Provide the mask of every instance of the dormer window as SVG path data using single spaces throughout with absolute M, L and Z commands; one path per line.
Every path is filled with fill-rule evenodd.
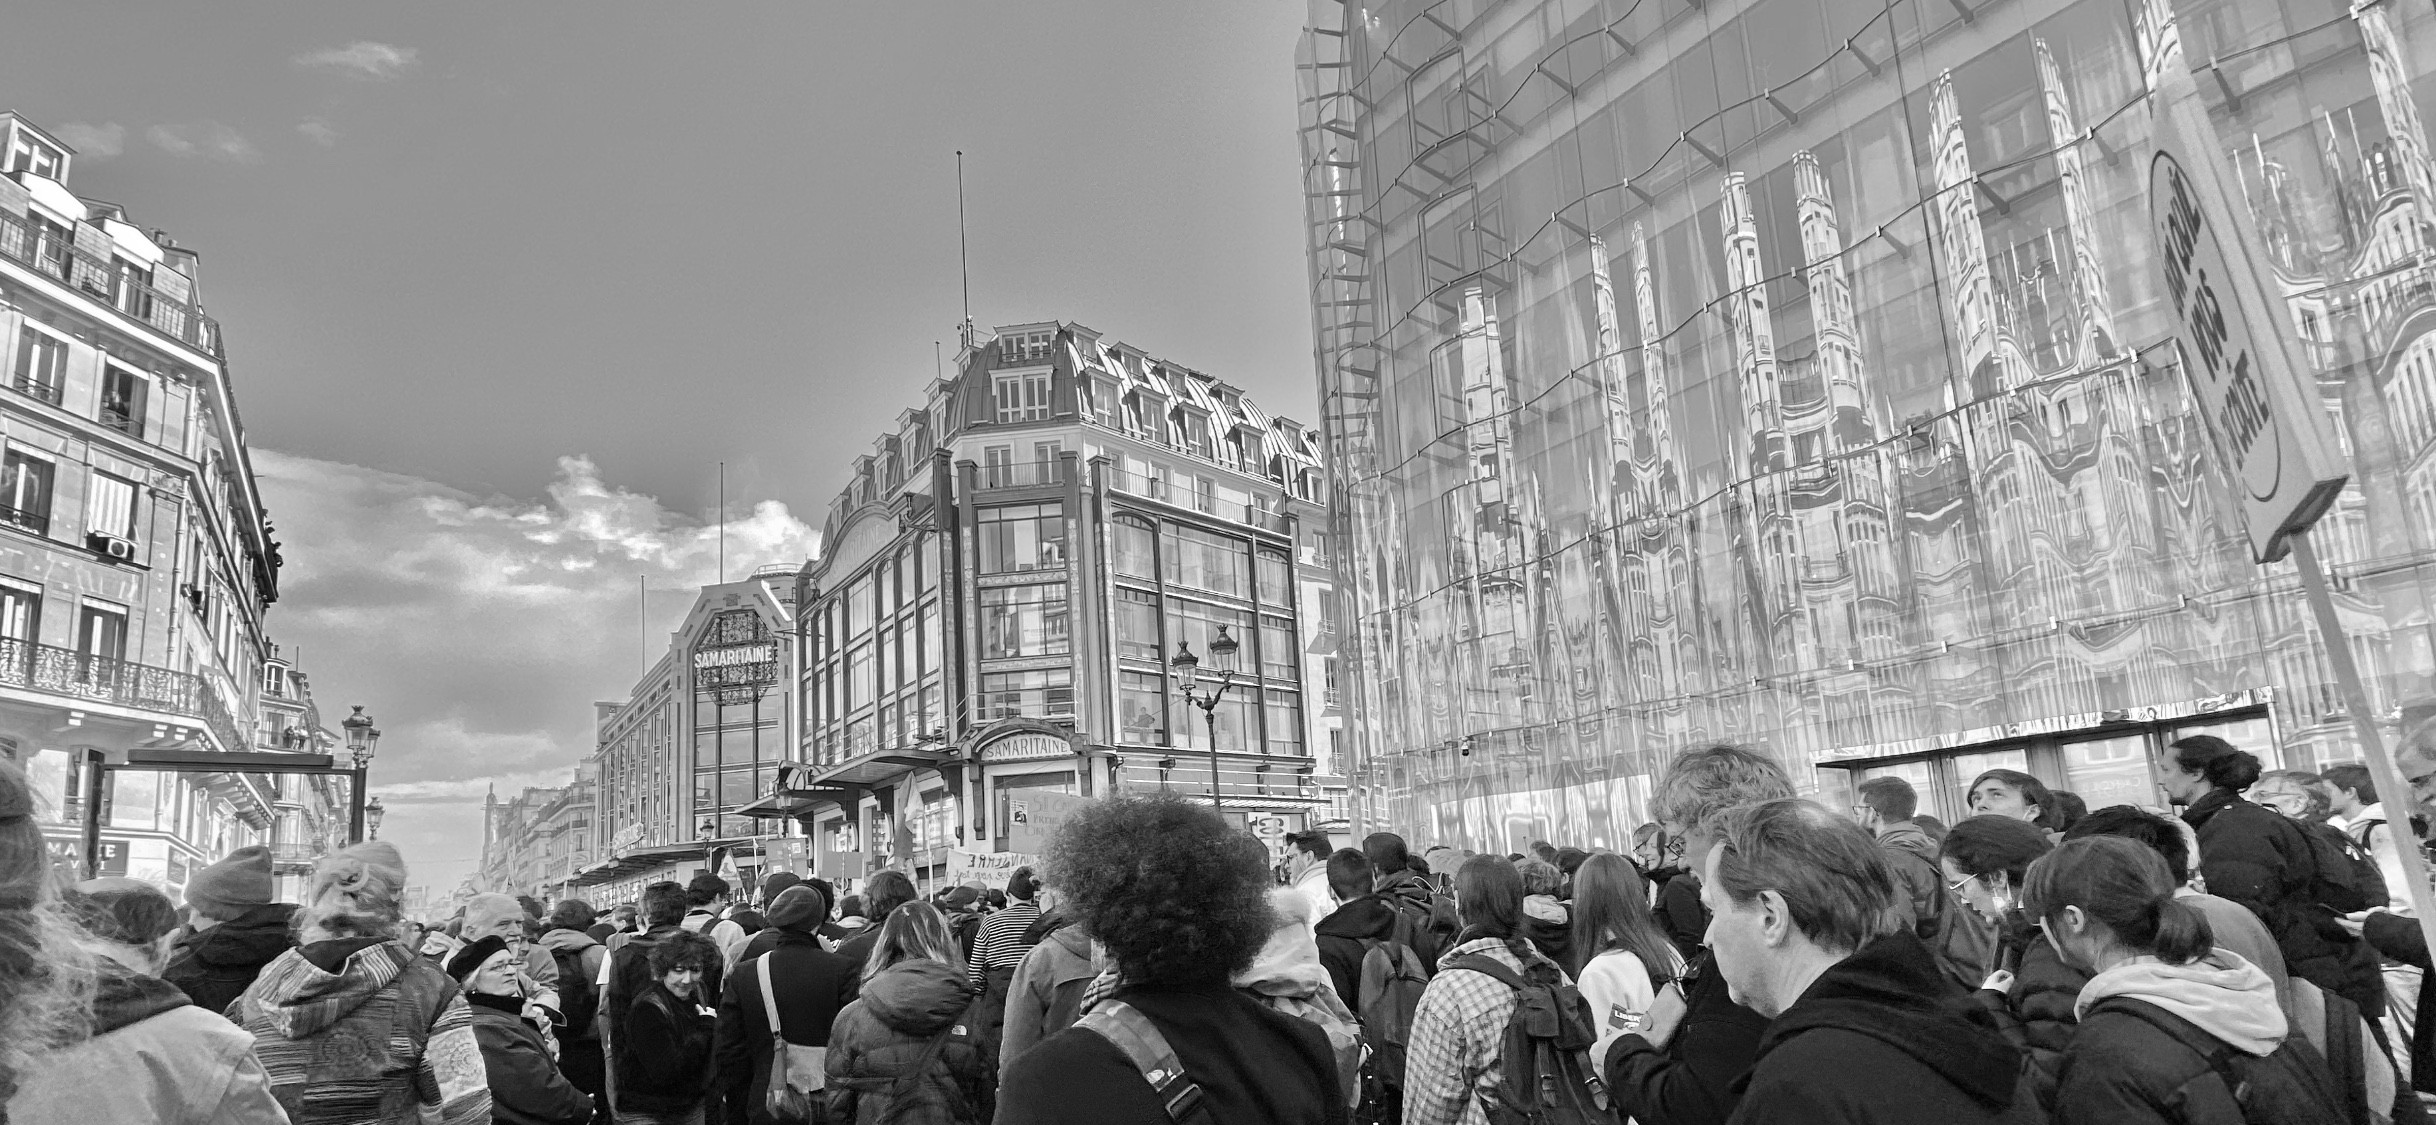
M 11 173 L 26 172 L 55 180 L 60 179 L 65 160 L 65 152 L 20 129 L 12 138 L 4 171 Z
M 999 424 L 1047 419 L 1050 415 L 1050 390 L 1051 376 L 1047 371 L 1022 374 L 1001 374 L 994 376 L 995 418 Z

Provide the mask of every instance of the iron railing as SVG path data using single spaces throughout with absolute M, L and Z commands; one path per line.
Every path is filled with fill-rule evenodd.
M 1037 459 L 1037 461 L 985 464 L 980 467 L 978 478 L 980 488 L 987 489 L 1035 487 L 1058 483 L 1060 479 L 1060 462 Z
M 47 513 L 21 509 L 0 504 L 0 522 L 30 531 L 37 535 L 47 536 L 50 521 Z
M 1200 488 L 1190 481 L 1177 481 L 1110 469 L 1106 473 L 1110 486 L 1116 491 L 1190 509 L 1222 519 L 1280 533 L 1286 530 L 1286 514 L 1270 510 L 1261 500 L 1246 501 L 1239 490 L 1223 485 L 1214 490 Z
M 20 375 L 13 380 L 11 386 L 18 392 L 56 406 L 61 404 L 63 397 L 63 388 L 59 382 L 39 380 Z
M 242 747 L 237 726 L 215 693 L 193 674 L 12 638 L 0 638 L 0 687 L 10 687 L 200 719 L 228 750 Z
M 48 229 L 41 229 L 22 217 L 0 210 L 0 255 L 57 279 L 130 317 L 182 342 L 219 355 L 219 329 L 217 323 L 192 306 L 155 287 L 123 274 L 109 261 L 75 248 L 71 241 Z

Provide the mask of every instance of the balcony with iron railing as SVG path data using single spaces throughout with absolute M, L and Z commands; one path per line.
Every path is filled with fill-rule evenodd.
M 47 513 L 15 508 L 0 504 L 0 523 L 14 526 L 40 536 L 47 536 L 50 522 Z
M 111 262 L 85 252 L 49 229 L 40 229 L 23 217 L 0 210 L 0 255 L 67 284 L 130 318 L 172 338 L 215 355 L 219 352 L 218 324 L 192 306 L 159 289 L 120 272 Z
M 979 487 L 985 490 L 1015 488 L 1037 488 L 1061 482 L 1060 463 L 1053 460 L 986 464 L 979 467 L 977 479 Z
M 237 726 L 216 694 L 195 675 L 13 638 L 0 638 L 0 688 L 17 688 L 65 698 L 102 703 L 196 719 L 213 732 L 223 750 L 245 747 Z
M 1225 488 L 1215 490 L 1203 489 L 1161 478 L 1147 476 L 1109 468 L 1106 477 L 1114 491 L 1196 511 L 1221 519 L 1279 533 L 1287 531 L 1287 518 L 1283 512 L 1271 510 L 1265 502 L 1257 498 L 1246 500 L 1240 492 Z

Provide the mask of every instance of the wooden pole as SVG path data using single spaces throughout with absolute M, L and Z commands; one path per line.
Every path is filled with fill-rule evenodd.
M 2436 950 L 2436 910 L 2431 910 L 2431 890 L 2427 868 L 2409 825 L 2409 811 L 2417 799 L 2383 741 L 2374 710 L 2334 604 L 2324 570 L 2314 552 L 2310 530 L 2289 535 L 2293 559 L 2334 674 L 2388 818 L 2387 825 L 2404 872 L 2404 892 L 2431 950 Z

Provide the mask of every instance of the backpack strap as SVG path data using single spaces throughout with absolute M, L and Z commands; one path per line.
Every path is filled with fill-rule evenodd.
M 1160 1097 L 1170 1121 L 1180 1123 L 1197 1118 L 1207 1119 L 1203 1089 L 1189 1077 L 1166 1038 L 1148 1018 L 1123 1000 L 1104 1000 L 1082 1016 L 1074 1025 L 1102 1036 L 1123 1053 Z
M 768 1028 L 774 1042 L 785 1043 L 773 988 L 769 953 L 755 958 L 757 978 Z
M 2233 1066 L 2233 1048 L 2183 1020 L 2150 1003 L 2125 996 L 2113 996 L 2099 1001 L 2082 1018 L 2084 1024 L 2088 1016 L 2104 1011 L 2118 1012 L 2147 1023 L 2185 1047 L 2199 1054 L 2224 1083 L 2228 1092 L 2238 1101 L 2246 1085 Z
M 1528 986 L 1522 976 L 1495 959 L 1482 954 L 1469 954 L 1453 959 L 1445 964 L 1446 969 L 1468 969 L 1489 976 L 1510 988 L 1519 991 Z

